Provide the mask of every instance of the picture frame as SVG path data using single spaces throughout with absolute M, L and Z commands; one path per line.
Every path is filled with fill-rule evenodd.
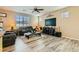
M 7 14 L 5 13 L 0 12 L 0 17 L 7 17 Z

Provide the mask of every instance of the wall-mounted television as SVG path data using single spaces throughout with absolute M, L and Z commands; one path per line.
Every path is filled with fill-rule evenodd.
M 56 18 L 51 18 L 49 19 L 45 19 L 45 26 L 56 26 Z

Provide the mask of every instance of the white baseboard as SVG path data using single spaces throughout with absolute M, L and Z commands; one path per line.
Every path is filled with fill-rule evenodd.
M 67 37 L 68 36 L 63 36 L 61 37 L 73 40 L 78 40 L 79 42 L 79 39 L 75 38 Z

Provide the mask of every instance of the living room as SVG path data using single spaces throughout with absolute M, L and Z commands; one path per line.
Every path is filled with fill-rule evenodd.
M 64 52 L 68 52 L 79 51 L 79 27 L 78 29 L 79 21 L 78 19 L 79 15 L 79 7 L 73 6 L 44 6 L 40 7 L 42 6 L 24 6 L 26 7 L 18 6 L 8 6 L 4 7 L 0 7 L 0 12 L 1 12 L 0 16 L 3 16 L 1 17 L 0 17 L 1 21 L 0 19 L 0 26 L 1 26 L 0 28 L 1 32 L 0 32 L 2 39 L 2 44 L 1 42 L 2 47 L 2 51 L 7 52 L 60 52 L 60 51 Z M 8 38 L 7 36 L 8 34 Z M 1 30 L 2 29 L 4 30 Z

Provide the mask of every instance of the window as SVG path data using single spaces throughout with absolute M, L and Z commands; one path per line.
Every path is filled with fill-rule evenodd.
M 21 27 L 26 26 L 30 23 L 30 17 L 28 16 L 16 16 L 16 26 L 17 28 Z

